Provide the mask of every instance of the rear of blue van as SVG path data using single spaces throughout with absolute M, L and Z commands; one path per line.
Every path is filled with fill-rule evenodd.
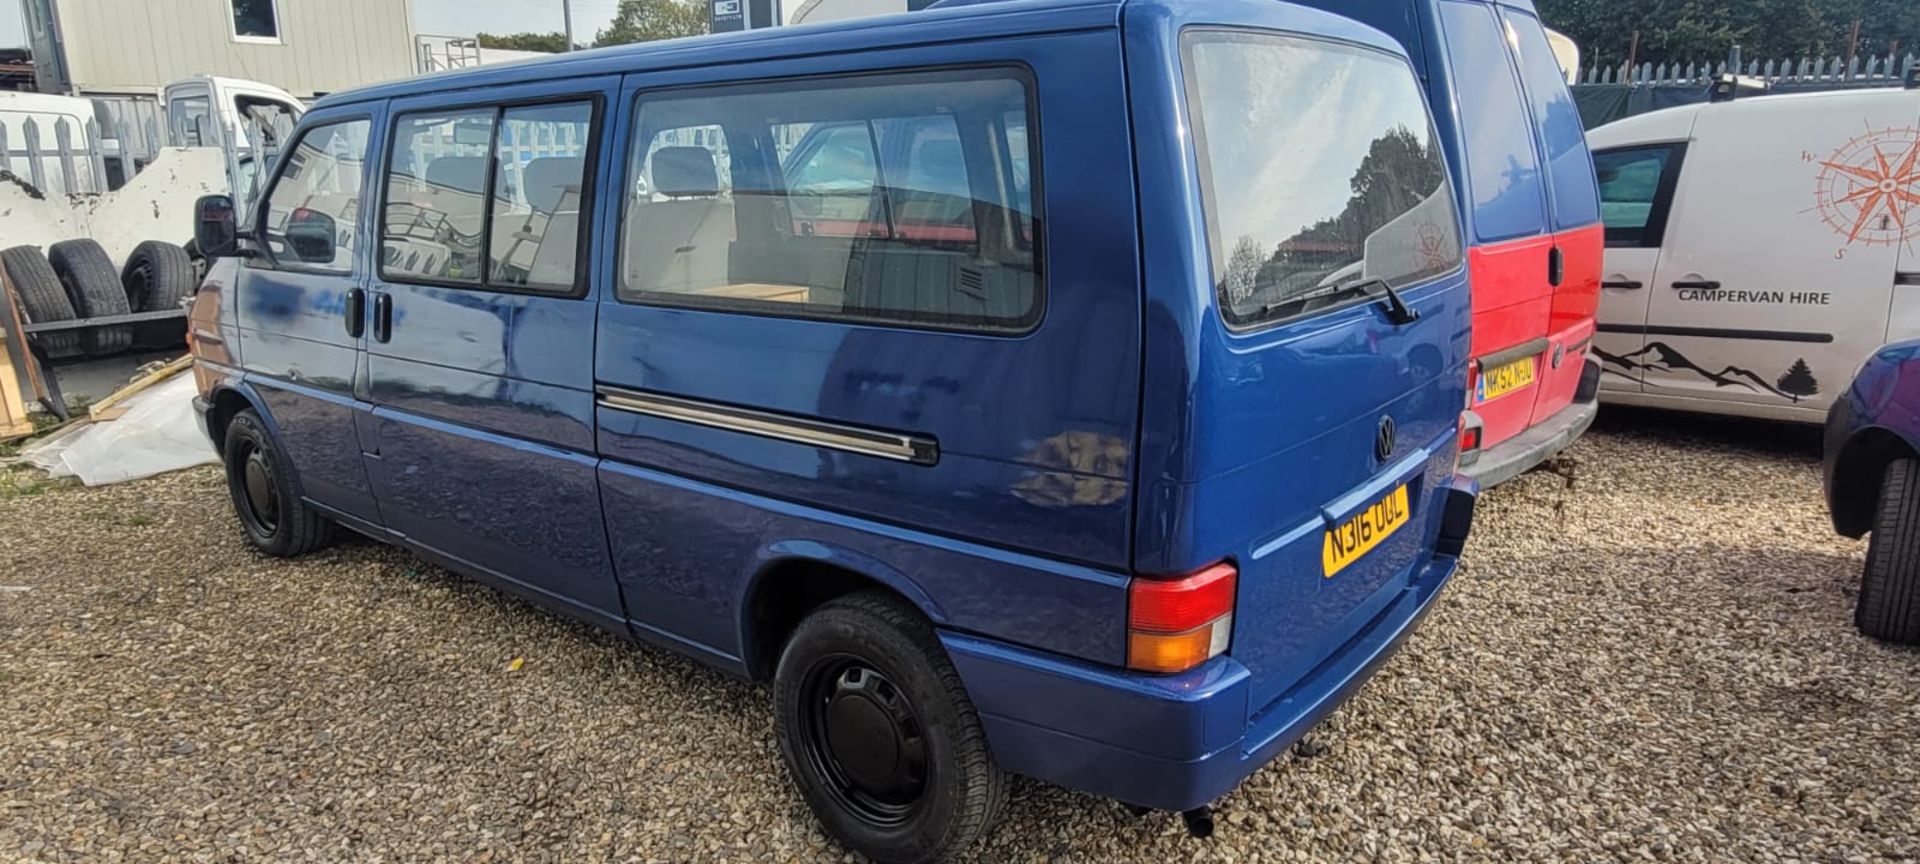
M 997 760 L 1010 770 L 1148 807 L 1185 810 L 1216 799 L 1288 746 L 1354 691 L 1422 620 L 1453 573 L 1472 518 L 1475 484 L 1455 477 L 1472 331 L 1460 215 L 1423 90 L 1403 51 L 1385 35 L 1338 16 L 1265 0 L 1126 5 L 1124 25 L 1140 201 L 1145 347 L 1125 671 L 1045 660 L 1010 647 L 950 634 L 943 638 L 980 709 Z

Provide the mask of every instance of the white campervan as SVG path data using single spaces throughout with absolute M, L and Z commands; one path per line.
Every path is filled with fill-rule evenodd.
M 1607 248 L 1595 349 L 1603 364 L 1601 397 L 1609 402 L 1819 423 L 1867 357 L 1888 341 L 1920 337 L 1920 89 L 1881 89 L 1756 96 L 1649 112 L 1600 127 L 1588 133 L 1602 196 Z

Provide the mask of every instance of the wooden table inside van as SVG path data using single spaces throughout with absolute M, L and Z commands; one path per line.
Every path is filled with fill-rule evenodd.
M 702 289 L 694 292 L 701 296 L 730 298 L 802 304 L 809 302 L 810 286 L 760 283 L 741 283 Z

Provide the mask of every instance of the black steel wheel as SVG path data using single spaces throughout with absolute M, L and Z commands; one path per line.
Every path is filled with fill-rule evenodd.
M 295 493 L 289 466 L 259 416 L 251 410 L 244 410 L 234 416 L 227 428 L 223 453 L 231 500 L 244 532 L 252 546 L 275 557 L 291 557 L 305 554 L 323 546 L 330 538 L 333 523 L 304 503 Z
M 828 780 L 826 790 L 836 805 L 858 815 L 864 821 L 877 826 L 894 827 L 905 822 L 924 798 L 928 770 L 926 742 L 917 716 L 905 692 L 871 664 L 852 655 L 833 655 L 819 660 L 807 673 L 802 722 L 806 729 L 806 754 L 815 771 Z
M 965 851 L 990 829 L 1006 799 L 1006 779 L 994 762 L 972 702 L 925 616 L 895 595 L 872 590 L 843 596 L 816 609 L 799 624 L 782 652 L 774 682 L 776 736 L 789 771 L 825 830 L 843 845 L 883 864 L 945 860 Z
M 279 520 L 279 501 L 269 454 L 252 440 L 242 440 L 235 454 L 241 465 L 242 480 L 240 516 L 249 523 L 249 529 L 265 535 L 270 535 L 277 531 Z

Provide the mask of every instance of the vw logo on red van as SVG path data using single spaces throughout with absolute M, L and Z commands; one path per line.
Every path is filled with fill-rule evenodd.
M 1375 454 L 1377 459 L 1382 462 L 1387 461 L 1393 454 L 1396 448 L 1396 439 L 1395 424 L 1394 419 L 1390 416 L 1383 416 L 1380 422 L 1375 443 Z

